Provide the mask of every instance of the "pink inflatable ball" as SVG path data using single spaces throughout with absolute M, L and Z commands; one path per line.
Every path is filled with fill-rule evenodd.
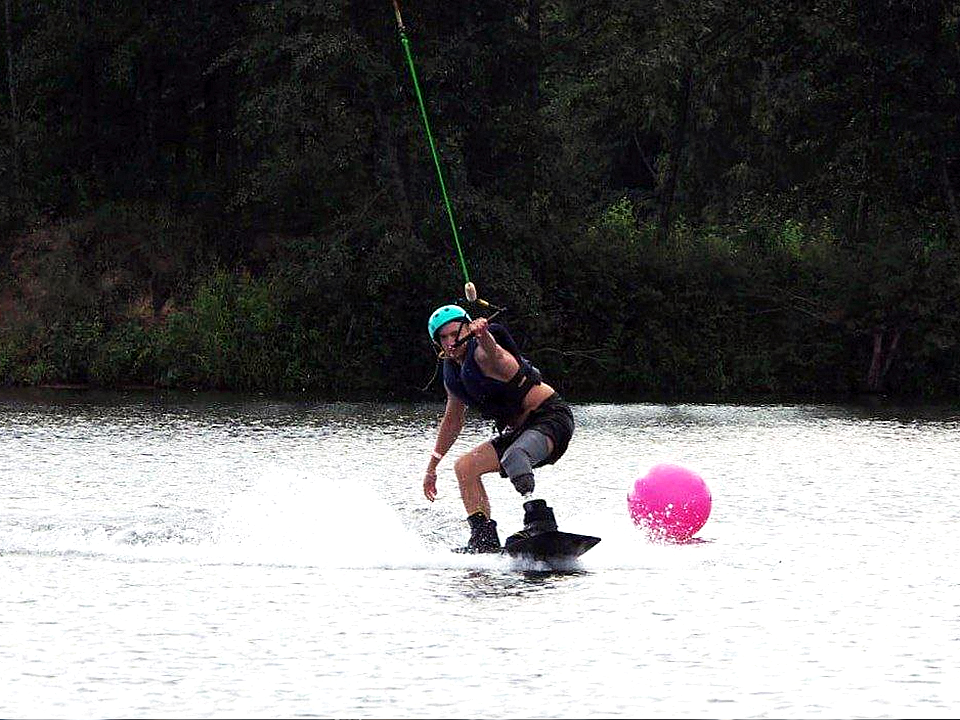
M 660 464 L 651 468 L 647 475 L 636 480 L 632 491 L 627 496 L 629 512 L 635 524 L 643 527 L 653 539 L 677 542 L 687 541 L 704 526 L 711 512 L 712 498 L 708 487 L 699 475 L 678 465 Z

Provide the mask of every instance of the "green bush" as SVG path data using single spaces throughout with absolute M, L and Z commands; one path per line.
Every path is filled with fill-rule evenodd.
M 141 384 L 154 384 L 157 375 L 156 360 L 156 351 L 152 334 L 142 326 L 139 321 L 130 321 L 116 327 L 107 333 L 94 355 L 90 364 L 89 374 L 91 383 L 107 387 L 132 383 Z

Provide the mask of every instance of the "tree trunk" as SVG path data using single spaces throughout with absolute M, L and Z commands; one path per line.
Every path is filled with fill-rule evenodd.
M 13 21 L 12 4 L 13 0 L 5 0 L 5 32 L 8 88 L 10 105 L 12 164 L 12 176 L 14 191 L 19 193 L 21 185 L 21 147 L 19 127 L 19 108 L 17 98 L 17 82 L 13 48 L 13 32 L 12 25 Z
M 530 63 L 527 94 L 528 100 L 527 114 L 529 123 L 529 142 L 524 170 L 526 177 L 525 187 L 528 197 L 533 197 L 535 189 L 538 185 L 536 172 L 540 154 L 540 140 L 543 136 L 540 120 L 540 109 L 541 101 L 539 84 L 543 60 L 541 29 L 542 0 L 530 0 L 527 9 L 527 37 L 530 47 L 529 57 Z
M 873 349 L 871 365 L 867 377 L 866 384 L 868 392 L 879 392 L 883 385 L 885 377 L 891 366 L 897 350 L 902 331 L 899 327 L 888 331 L 886 328 L 875 328 L 873 334 Z M 884 348 L 884 342 L 887 337 L 889 332 L 889 340 Z
M 384 112 L 377 98 L 372 98 L 372 104 L 377 135 L 380 144 L 382 160 L 384 164 L 394 200 L 399 210 L 399 217 L 404 232 L 408 235 L 412 235 L 414 231 L 413 224 L 413 215 L 400 163 L 395 134 L 388 113 Z
M 540 94 L 539 89 L 539 79 L 542 60 L 541 15 L 541 0 L 530 0 L 528 7 L 527 21 L 528 29 L 528 37 L 533 47 L 532 58 L 534 62 L 534 70 L 531 76 L 530 92 L 531 106 L 535 111 L 539 109 Z
M 684 69 L 678 96 L 677 119 L 669 145 L 669 155 L 668 166 L 660 192 L 658 213 L 659 229 L 659 238 L 662 244 L 668 239 L 672 219 L 680 166 L 685 147 L 689 121 L 692 96 L 693 76 L 693 68 Z
M 858 243 L 862 238 L 863 234 L 864 218 L 867 196 L 866 191 L 861 191 L 858 198 L 854 219 L 853 237 Z
M 956 234 L 956 239 L 960 242 L 960 213 L 958 209 L 956 197 L 953 188 L 948 172 L 946 158 L 941 155 L 941 180 L 948 203 L 955 228 Z
M 207 75 L 202 84 L 201 90 L 203 101 L 203 109 L 201 115 L 201 167 L 206 176 L 213 176 L 221 168 L 221 155 L 220 151 L 222 120 L 220 116 L 221 108 L 219 103 L 221 86 L 220 72 Z
M 86 185 L 89 178 L 96 176 L 100 153 L 98 139 L 99 125 L 99 107 L 97 91 L 97 66 L 92 54 L 93 22 L 92 11 L 88 4 L 77 0 L 74 4 L 75 39 L 81 64 L 79 71 L 79 111 L 74 113 L 79 149 L 75 157 L 69 161 L 72 173 Z

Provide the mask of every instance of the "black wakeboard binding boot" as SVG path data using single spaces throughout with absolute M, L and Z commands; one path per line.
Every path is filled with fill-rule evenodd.
M 482 512 L 476 512 L 468 517 L 468 522 L 471 528 L 471 534 L 464 551 L 470 553 L 497 553 L 501 551 L 501 545 L 498 534 L 496 522 L 490 519 Z
M 506 543 L 508 549 L 517 542 L 547 532 L 557 531 L 558 527 L 552 508 L 546 505 L 546 500 L 539 499 L 524 502 L 524 529 L 508 537 Z

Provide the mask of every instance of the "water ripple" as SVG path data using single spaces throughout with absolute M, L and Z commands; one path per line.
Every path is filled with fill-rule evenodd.
M 442 409 L 440 405 L 321 403 L 210 395 L 8 392 L 0 396 L 0 574 L 0 716 L 87 716 L 746 717 L 947 717 L 960 701 L 954 670 L 960 663 L 955 537 L 960 415 L 955 408 L 600 404 L 576 406 L 577 434 L 562 462 L 538 472 L 538 489 L 554 508 L 562 527 L 604 537 L 580 562 L 561 572 L 504 558 L 453 554 L 468 534 L 449 459 L 440 464 L 439 497 L 432 506 L 421 499 L 422 471 Z M 659 461 L 685 464 L 704 476 L 714 496 L 713 512 L 694 545 L 651 544 L 630 522 L 624 503 L 634 480 Z M 522 524 L 520 500 L 507 482 L 492 477 L 486 486 L 503 536 Z M 489 425 L 471 419 L 454 449 L 456 454 L 489 437 Z

